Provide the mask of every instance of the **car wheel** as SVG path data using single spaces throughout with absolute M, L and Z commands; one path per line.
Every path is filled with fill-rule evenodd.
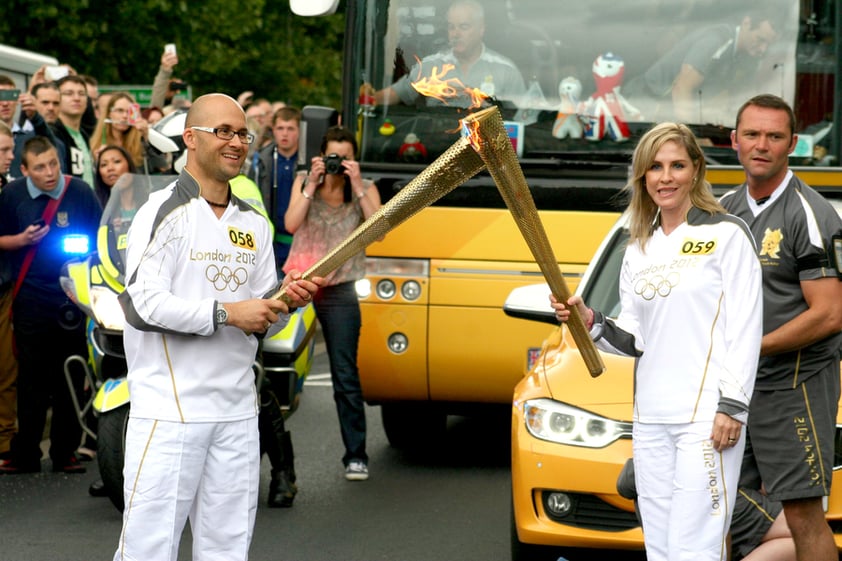
M 393 448 L 402 449 L 423 449 L 431 446 L 440 441 L 446 431 L 447 415 L 424 403 L 400 402 L 398 403 L 385 403 L 381 405 L 381 419 L 389 443 Z
M 101 477 L 109 498 L 116 508 L 122 512 L 124 508 L 123 479 L 123 473 L 125 449 L 125 439 L 130 407 L 127 404 L 116 409 L 101 414 L 98 420 L 97 451 L 97 461 Z

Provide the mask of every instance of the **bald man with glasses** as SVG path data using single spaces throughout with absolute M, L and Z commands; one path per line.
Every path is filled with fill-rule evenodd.
M 131 401 L 124 473 L 125 510 L 122 534 L 113 560 L 176 561 L 183 528 L 189 518 L 193 537 L 193 559 L 247 560 L 256 515 L 259 475 L 258 400 L 252 368 L 260 336 L 270 336 L 286 326 L 291 310 L 310 301 L 323 279 L 301 280 L 299 272 L 292 272 L 282 281 L 291 302 L 263 298 L 278 286 L 269 225 L 264 216 L 232 193 L 229 181 L 238 175 L 253 137 L 246 128 L 245 114 L 235 100 L 222 94 L 208 94 L 196 100 L 187 114 L 183 138 L 187 151 L 187 164 L 176 182 L 151 196 L 136 214 L 128 237 L 126 290 L 120 297 L 127 321 L 124 336 Z

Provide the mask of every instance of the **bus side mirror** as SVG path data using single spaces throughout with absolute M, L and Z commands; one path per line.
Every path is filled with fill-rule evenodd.
M 321 141 L 328 129 L 338 124 L 339 120 L 339 114 L 337 110 L 330 107 L 310 105 L 301 108 L 301 124 L 299 138 L 299 150 L 298 167 L 308 167 L 310 159 L 320 153 Z

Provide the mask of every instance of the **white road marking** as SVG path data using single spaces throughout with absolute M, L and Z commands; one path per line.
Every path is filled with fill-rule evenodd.
M 330 377 L 330 372 L 326 373 L 312 373 L 308 375 L 305 381 L 304 386 L 316 386 L 331 387 L 332 383 Z

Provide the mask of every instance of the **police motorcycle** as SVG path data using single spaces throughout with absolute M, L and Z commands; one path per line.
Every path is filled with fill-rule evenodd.
M 86 397 L 80 397 L 71 391 L 77 416 L 84 432 L 97 440 L 96 457 L 105 492 L 115 506 L 122 511 L 124 507 L 123 488 L 123 471 L 126 430 L 130 408 L 126 361 L 123 343 L 124 314 L 117 298 L 125 287 L 127 234 L 134 214 L 153 192 L 164 188 L 176 179 L 176 175 L 143 175 L 125 174 L 115 183 L 103 212 L 94 249 L 84 257 L 73 257 L 64 265 L 60 280 L 62 287 L 69 298 L 87 317 L 88 356 L 73 355 L 65 361 L 65 374 L 68 384 L 81 369 L 91 391 Z M 297 310 L 282 331 L 262 342 L 262 360 L 255 360 L 254 367 L 258 389 L 270 384 L 285 419 L 297 409 L 304 382 L 311 368 L 314 354 L 316 325 L 315 311 L 312 303 Z M 171 123 L 163 123 L 162 129 L 179 127 Z M 89 423 L 91 412 L 97 423 Z M 183 129 L 183 113 L 179 118 Z

